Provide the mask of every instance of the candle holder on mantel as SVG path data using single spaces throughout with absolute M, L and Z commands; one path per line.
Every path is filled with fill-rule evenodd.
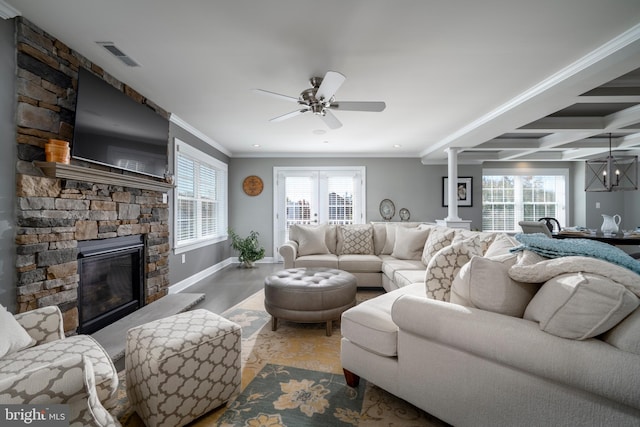
M 69 142 L 61 140 L 49 139 L 49 143 L 45 143 L 45 154 L 47 162 L 54 162 L 68 164 L 70 163 L 70 151 Z

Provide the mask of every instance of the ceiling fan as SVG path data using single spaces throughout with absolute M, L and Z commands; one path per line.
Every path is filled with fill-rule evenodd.
M 312 77 L 310 80 L 312 87 L 301 92 L 298 98 L 280 94 L 262 89 L 254 89 L 254 91 L 282 99 L 299 104 L 300 109 L 269 119 L 273 122 L 281 121 L 310 111 L 322 118 L 329 128 L 334 129 L 340 128 L 342 124 L 330 110 L 349 111 L 358 111 L 379 112 L 384 110 L 386 106 L 385 102 L 341 102 L 335 101 L 334 95 L 346 79 L 346 77 L 340 73 L 332 71 L 328 71 L 324 77 Z

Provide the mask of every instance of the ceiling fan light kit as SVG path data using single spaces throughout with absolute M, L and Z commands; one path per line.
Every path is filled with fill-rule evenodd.
M 299 115 L 309 111 L 322 118 L 325 123 L 329 128 L 334 129 L 340 128 L 342 124 L 330 110 L 354 111 L 381 112 L 386 108 L 385 102 L 368 102 L 364 101 L 354 102 L 335 102 L 335 94 L 347 78 L 340 73 L 333 71 L 328 71 L 324 77 L 312 77 L 310 80 L 311 88 L 303 90 L 297 98 L 261 89 L 253 89 L 258 92 L 281 99 L 298 103 L 303 108 L 269 119 L 273 122 L 276 122 L 288 119 Z

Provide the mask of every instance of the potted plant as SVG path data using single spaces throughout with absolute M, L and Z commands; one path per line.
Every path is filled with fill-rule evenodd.
M 256 261 L 264 258 L 265 249 L 259 245 L 258 238 L 259 233 L 252 230 L 246 238 L 243 238 L 238 235 L 231 229 L 229 229 L 229 236 L 231 239 L 231 247 L 239 253 L 238 259 L 241 264 L 248 268 L 254 267 Z

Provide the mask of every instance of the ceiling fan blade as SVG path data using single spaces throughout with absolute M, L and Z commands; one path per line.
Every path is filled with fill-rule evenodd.
M 375 112 L 379 112 L 383 111 L 386 107 L 385 102 L 344 102 L 334 102 L 330 104 L 329 108 L 336 110 L 347 111 L 360 111 Z
M 282 121 L 296 116 L 306 112 L 310 110 L 308 109 L 301 109 L 278 116 L 271 119 L 268 121 L 275 122 Z
M 293 97 L 273 92 L 265 90 L 255 88 L 251 90 L 255 91 L 253 92 L 261 93 L 270 96 L 275 97 L 289 101 L 294 102 L 298 102 L 298 98 Z
M 337 129 L 341 127 L 342 127 L 342 123 L 329 111 L 325 109 L 325 114 L 320 116 L 328 127 L 332 129 Z
M 323 99 L 325 100 L 329 100 L 332 98 L 343 83 L 345 81 L 346 77 L 340 73 L 332 71 L 328 71 L 325 75 L 316 93 L 316 98 L 319 100 Z

